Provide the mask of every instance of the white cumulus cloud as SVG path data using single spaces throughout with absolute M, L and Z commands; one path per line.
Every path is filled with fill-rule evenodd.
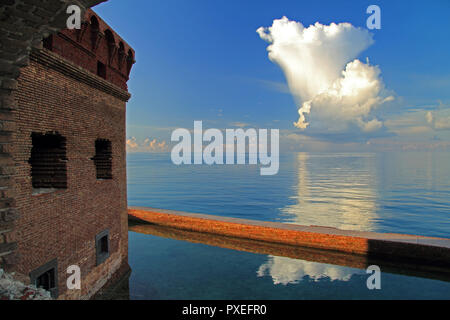
M 274 21 L 272 26 L 267 28 L 260 27 L 257 31 L 261 38 L 270 43 L 268 50 L 270 60 L 279 65 L 284 72 L 291 92 L 299 104 L 299 119 L 294 125 L 302 130 L 313 126 L 331 131 L 345 131 L 352 125 L 359 127 L 361 131 L 370 132 L 381 128 L 383 124 L 372 113 L 381 104 L 393 100 L 393 96 L 384 96 L 384 85 L 380 76 L 380 68 L 354 59 L 374 42 L 372 36 L 367 30 L 355 27 L 348 23 L 324 25 L 317 23 L 306 28 L 299 22 L 291 21 L 285 17 Z

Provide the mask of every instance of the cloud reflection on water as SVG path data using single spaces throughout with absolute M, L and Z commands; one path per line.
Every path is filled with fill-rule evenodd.
M 284 222 L 306 225 L 315 225 L 333 227 L 346 230 L 374 231 L 377 218 L 376 209 L 376 192 L 375 155 L 370 154 L 354 155 L 350 154 L 336 155 L 299 153 L 297 157 L 298 183 L 295 197 L 296 203 L 280 209 L 284 218 Z M 306 276 L 316 281 L 328 278 L 332 280 L 348 281 L 353 274 L 365 273 L 363 270 L 353 269 L 281 257 L 269 256 L 268 261 L 259 267 L 257 273 L 258 277 L 271 276 L 274 284 L 296 284 Z

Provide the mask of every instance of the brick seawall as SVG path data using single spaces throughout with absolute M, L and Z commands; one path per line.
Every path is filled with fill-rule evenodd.
M 189 213 L 149 208 L 131 207 L 128 211 L 130 220 L 143 221 L 156 225 L 197 232 L 213 234 L 237 238 L 254 240 L 278 244 L 310 248 L 361 255 L 371 258 L 384 258 L 394 261 L 401 261 L 418 262 L 442 268 L 450 269 L 450 239 L 427 237 L 399 234 L 388 234 L 369 232 L 349 231 L 326 227 L 312 226 L 307 226 L 270 222 L 257 221 L 200 214 Z

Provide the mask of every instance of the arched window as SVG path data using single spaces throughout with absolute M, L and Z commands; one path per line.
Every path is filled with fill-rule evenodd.
M 92 47 L 94 51 L 97 49 L 100 37 L 99 23 L 97 18 L 94 16 L 92 16 L 90 20 L 91 30 L 91 39 Z
M 109 64 L 112 64 L 112 62 L 117 51 L 117 49 L 114 36 L 112 32 L 109 29 L 105 31 L 105 37 L 107 42 L 108 48 Z
M 118 54 L 119 70 L 123 69 L 122 68 L 125 57 L 125 49 L 124 45 L 122 41 L 120 41 L 119 45 Z

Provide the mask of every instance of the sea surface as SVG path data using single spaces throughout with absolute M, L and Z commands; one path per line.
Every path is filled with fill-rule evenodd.
M 276 176 L 261 176 L 259 166 L 227 165 L 174 166 L 170 159 L 170 154 L 129 154 L 127 158 L 128 166 L 128 206 L 140 206 L 259 220 L 336 227 L 340 229 L 412 234 L 450 238 L 450 153 L 444 152 L 420 153 L 404 152 L 400 153 L 289 153 L 280 155 L 280 170 Z M 239 251 L 162 236 L 130 231 L 129 248 L 129 261 L 133 271 L 130 280 L 130 298 L 135 299 L 377 299 L 431 298 L 450 299 L 450 282 L 439 278 L 404 275 L 394 272 L 382 273 L 382 290 L 368 290 L 366 283 L 368 276 L 366 270 L 297 259 Z

